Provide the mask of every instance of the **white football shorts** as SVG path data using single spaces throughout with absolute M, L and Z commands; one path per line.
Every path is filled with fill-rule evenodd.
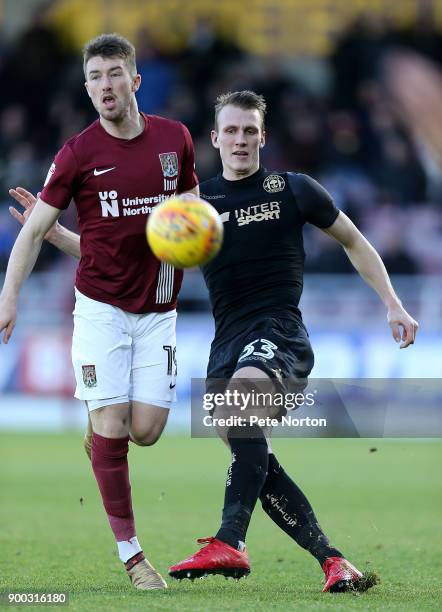
M 72 358 L 76 381 L 75 397 L 88 402 L 89 410 L 112 404 L 121 403 L 133 400 L 161 407 L 168 408 L 176 401 L 176 310 L 160 313 L 133 314 L 111 305 L 91 299 L 75 289 L 74 326 L 72 348 Z

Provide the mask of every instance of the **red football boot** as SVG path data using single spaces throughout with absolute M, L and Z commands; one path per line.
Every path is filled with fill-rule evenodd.
M 345 559 L 340 557 L 331 557 L 326 559 L 322 567 L 325 575 L 325 585 L 322 592 L 342 592 L 356 588 L 359 580 L 363 577 L 362 573 L 358 570 L 349 562 Z
M 245 550 L 241 552 L 229 545 L 213 537 L 197 539 L 197 543 L 207 543 L 207 545 L 200 549 L 192 556 L 169 568 L 169 575 L 174 578 L 179 579 L 188 578 L 193 579 L 210 574 L 219 574 L 238 579 L 250 573 L 250 567 L 247 553 Z

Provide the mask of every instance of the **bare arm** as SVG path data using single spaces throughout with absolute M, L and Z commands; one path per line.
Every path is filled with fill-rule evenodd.
M 47 204 L 41 200 L 37 200 L 32 216 L 21 230 L 13 247 L 8 264 L 4 285 L 0 297 L 0 331 L 5 330 L 3 340 L 7 344 L 15 325 L 18 294 L 22 285 L 32 270 L 38 257 L 45 234 L 54 224 L 60 214 L 59 210 Z
M 177 194 L 180 196 L 187 195 L 199 197 L 200 195 L 199 185 L 196 185 L 195 187 L 188 191 Z
M 46 240 L 65 253 L 78 259 L 81 257 L 80 246 L 80 236 L 56 222 L 45 235 Z M 22 225 L 26 223 L 30 216 L 35 206 L 37 199 L 32 193 L 21 187 L 14 189 L 10 189 L 9 194 L 25 209 L 22 214 L 18 210 L 11 206 L 9 210 L 12 216 Z
M 387 308 L 387 319 L 392 331 L 393 336 L 396 342 L 401 342 L 400 348 L 405 348 L 414 342 L 418 327 L 418 323 L 406 312 L 394 290 L 384 265 L 378 253 L 352 222 L 344 213 L 340 212 L 335 222 L 328 228 L 323 231 L 337 240 L 343 247 L 352 264 L 364 280 L 376 291 Z
M 54 232 L 48 240 L 52 244 L 66 254 L 78 259 L 81 259 L 80 240 L 80 235 L 66 228 L 57 222 L 54 228 Z

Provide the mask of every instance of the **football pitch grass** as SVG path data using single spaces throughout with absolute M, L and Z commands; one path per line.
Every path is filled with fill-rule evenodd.
M 378 571 L 382 583 L 364 594 L 321 594 L 323 572 L 316 561 L 281 532 L 257 505 L 248 534 L 248 545 L 252 568 L 251 576 L 238 582 L 218 577 L 179 582 L 169 579 L 168 591 L 138 592 L 131 587 L 115 551 L 115 547 L 88 461 L 82 448 L 82 434 L 4 433 L 0 433 L 0 591 L 69 591 L 69 609 L 90 611 L 163 610 L 173 611 L 264 610 L 442 610 L 440 550 L 442 441 L 438 440 L 275 440 L 275 455 L 308 496 L 327 535 L 358 568 Z M 166 579 L 168 566 L 190 555 L 197 549 L 196 538 L 214 535 L 219 522 L 228 454 L 223 444 L 215 440 L 195 440 L 166 434 L 155 447 L 141 449 L 130 445 L 131 476 L 138 535 L 147 555 Z

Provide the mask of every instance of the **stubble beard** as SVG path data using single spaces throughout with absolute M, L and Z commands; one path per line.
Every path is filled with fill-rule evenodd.
M 99 113 L 102 118 L 107 121 L 117 124 L 122 123 L 128 115 L 128 109 L 114 108 L 116 109 L 110 110 L 104 109 Z

